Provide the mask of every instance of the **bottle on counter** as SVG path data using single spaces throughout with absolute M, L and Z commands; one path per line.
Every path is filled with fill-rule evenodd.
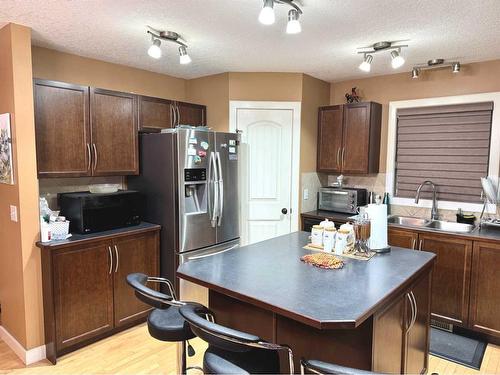
M 312 246 L 319 247 L 323 247 L 323 238 L 324 228 L 320 225 L 315 225 L 312 227 L 311 236 L 311 242 Z
M 382 203 L 386 205 L 387 207 L 387 214 L 390 215 L 390 202 L 389 193 L 387 192 L 385 192 Z
M 323 238 L 323 245 L 324 251 L 331 252 L 333 251 L 335 244 L 336 234 L 336 230 L 334 226 L 333 227 L 329 227 L 324 229 Z

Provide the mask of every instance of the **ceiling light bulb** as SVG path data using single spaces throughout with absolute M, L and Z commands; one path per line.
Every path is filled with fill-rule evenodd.
M 273 8 L 274 4 L 273 0 L 264 0 L 264 5 L 259 15 L 259 20 L 262 24 L 266 25 L 270 25 L 274 23 L 275 21 L 275 15 L 274 10 Z
M 371 69 L 371 65 L 373 58 L 373 56 L 371 55 L 367 55 L 364 57 L 364 61 L 359 65 L 359 69 L 363 71 L 368 73 Z
M 153 44 L 149 47 L 148 51 L 148 55 L 153 58 L 158 59 L 161 57 L 162 53 L 160 47 L 161 43 L 159 39 L 153 39 Z
M 180 64 L 187 64 L 191 63 L 192 60 L 191 59 L 187 52 L 187 50 L 185 46 L 180 46 L 179 48 Z
M 390 52 L 392 60 L 391 63 L 393 69 L 396 69 L 404 65 L 405 61 L 405 59 L 400 55 L 398 51 L 394 50 Z
M 455 73 L 459 73 L 461 68 L 461 66 L 459 62 L 454 62 L 452 65 L 452 72 Z
M 414 79 L 418 79 L 419 77 L 420 71 L 421 70 L 415 67 L 412 70 L 411 74 L 411 78 Z
M 291 34 L 296 34 L 301 32 L 302 31 L 301 26 L 299 19 L 300 15 L 298 11 L 295 9 L 291 9 L 288 14 L 288 21 L 286 31 L 286 33 Z

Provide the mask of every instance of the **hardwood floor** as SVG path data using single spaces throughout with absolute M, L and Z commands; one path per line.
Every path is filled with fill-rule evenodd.
M 56 366 L 52 366 L 47 360 L 25 367 L 22 362 L 10 349 L 4 342 L 0 340 L 0 374 L 12 373 L 17 374 L 124 374 L 175 374 L 177 370 L 177 345 L 173 343 L 164 343 L 150 337 L 145 324 L 144 324 L 120 333 L 60 358 Z M 500 346 L 488 345 L 480 372 L 436 357 L 430 356 L 429 374 L 436 373 L 440 375 L 465 374 L 500 374 Z M 188 358 L 188 366 L 202 365 L 203 352 L 207 345 L 198 338 L 190 342 L 195 347 L 196 353 L 195 357 Z M 192 370 L 189 374 L 200 375 L 200 371 Z

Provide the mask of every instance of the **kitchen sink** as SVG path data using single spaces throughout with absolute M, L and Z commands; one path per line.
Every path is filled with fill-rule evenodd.
M 473 225 L 462 223 L 443 221 L 439 220 L 435 220 L 426 225 L 427 228 L 434 229 L 447 232 L 464 233 L 468 233 L 472 232 L 476 227 Z
M 388 223 L 393 224 L 401 225 L 404 226 L 419 227 L 423 227 L 429 224 L 430 224 L 430 220 L 419 218 L 414 217 L 396 216 L 392 216 L 388 218 Z

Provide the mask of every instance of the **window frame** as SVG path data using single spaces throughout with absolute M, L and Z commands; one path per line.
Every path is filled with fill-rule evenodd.
M 492 124 L 490 142 L 490 150 L 488 175 L 497 185 L 499 180 L 500 166 L 500 92 L 485 93 L 465 95 L 442 97 L 397 101 L 393 101 L 389 102 L 388 124 L 387 147 L 386 178 L 386 185 L 385 189 L 391 196 L 391 204 L 406 206 L 432 208 L 432 200 L 428 199 L 420 199 L 419 204 L 415 204 L 414 199 L 395 197 L 395 171 L 397 124 L 397 110 L 404 108 L 426 107 L 431 106 L 461 104 L 493 101 Z M 446 201 L 437 201 L 438 209 L 456 210 L 461 207 L 464 211 L 481 212 L 483 207 L 483 203 L 473 203 Z M 495 213 L 496 207 L 492 204 L 488 204 L 485 211 L 488 213 Z

